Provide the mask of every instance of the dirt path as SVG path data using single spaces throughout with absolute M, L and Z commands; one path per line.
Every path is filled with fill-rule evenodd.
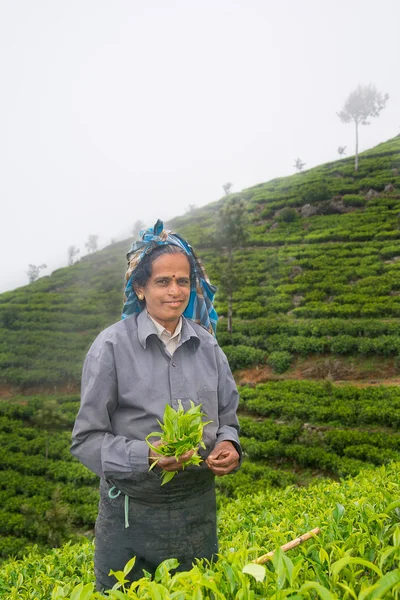
M 22 389 L 17 386 L 14 386 L 10 384 L 0 384 L 0 399 L 7 399 L 21 395 L 25 396 L 42 395 L 52 395 L 59 394 L 61 395 L 79 393 L 80 391 L 80 385 L 76 383 L 71 382 L 54 386 L 56 385 L 40 385 Z
M 352 385 L 358 387 L 377 386 L 381 385 L 394 386 L 400 385 L 400 374 L 392 359 L 380 359 L 375 356 L 373 361 L 360 360 L 352 363 L 346 358 L 337 358 L 330 356 L 297 359 L 293 368 L 280 375 L 276 373 L 267 365 L 261 365 L 235 372 L 236 383 L 240 385 L 252 385 L 269 381 L 290 380 L 328 381 L 340 385 Z
M 296 360 L 293 368 L 280 375 L 274 372 L 269 366 L 265 364 L 234 372 L 237 385 L 254 385 L 271 381 L 290 380 L 329 381 L 338 385 L 352 385 L 358 387 L 377 386 L 381 385 L 394 386 L 400 385 L 400 373 L 393 360 L 376 357 L 369 359 L 352 361 L 347 358 L 338 358 L 328 355 Z M 24 389 L 8 384 L 0 384 L 0 399 L 8 399 L 18 395 L 29 396 L 35 395 L 80 394 L 80 384 L 75 382 L 67 382 L 57 385 L 39 385 Z

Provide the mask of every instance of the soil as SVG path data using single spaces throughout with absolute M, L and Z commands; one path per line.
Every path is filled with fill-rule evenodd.
M 291 369 L 282 374 L 277 374 L 267 365 L 262 365 L 238 371 L 234 374 L 237 385 L 253 385 L 270 381 L 289 380 L 305 380 L 324 381 L 329 380 L 337 384 L 345 384 L 360 387 L 375 385 L 385 385 L 392 386 L 400 384 L 400 369 L 393 360 L 380 357 L 354 359 L 333 357 L 328 355 L 295 360 Z
M 315 357 L 301 358 L 296 359 L 290 369 L 282 374 L 277 374 L 266 364 L 234 372 L 237 385 L 247 385 L 252 386 L 270 381 L 289 380 L 303 380 L 324 381 L 329 380 L 339 385 L 352 385 L 360 387 L 384 385 L 393 386 L 400 385 L 400 367 L 395 364 L 394 360 L 382 357 L 362 358 L 340 358 L 329 355 Z M 80 390 L 80 384 L 72 381 L 56 385 L 39 385 L 27 388 L 22 388 L 8 384 L 0 384 L 0 399 L 8 399 L 16 396 L 79 394 Z
M 61 394 L 59 395 L 78 393 L 80 392 L 80 385 L 74 382 L 69 382 L 57 385 L 44 385 L 44 384 L 26 388 L 22 388 L 8 384 L 0 384 L 0 399 L 6 399 L 18 396 L 48 395 Z

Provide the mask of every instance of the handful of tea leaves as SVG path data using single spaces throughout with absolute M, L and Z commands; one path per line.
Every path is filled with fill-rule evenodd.
M 164 424 L 157 420 L 161 428 L 162 432 L 152 432 L 146 437 L 146 441 L 149 447 L 155 452 L 161 456 L 155 459 L 151 465 L 149 471 L 154 467 L 163 456 L 173 457 L 177 460 L 185 453 L 194 449 L 192 456 L 186 461 L 182 463 L 183 467 L 191 465 L 198 465 L 203 461 L 198 454 L 199 447 L 205 448 L 205 444 L 202 440 L 204 426 L 212 422 L 212 421 L 203 422 L 202 418 L 207 415 L 201 411 L 201 405 L 196 405 L 190 400 L 190 408 L 185 412 L 180 400 L 178 400 L 178 409 L 174 410 L 169 404 L 166 405 L 163 420 L 164 418 Z M 177 471 L 166 471 L 162 470 L 162 486 L 174 477 Z M 155 446 L 148 440 L 153 437 L 159 437 L 162 443 L 158 446 Z

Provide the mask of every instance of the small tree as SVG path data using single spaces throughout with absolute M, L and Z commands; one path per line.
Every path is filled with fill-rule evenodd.
M 346 148 L 348 147 L 344 146 L 339 146 L 337 150 L 339 155 L 342 156 L 344 156 L 346 153 Z
M 38 279 L 40 274 L 40 270 L 47 268 L 47 264 L 37 265 L 29 264 L 28 266 L 28 270 L 26 273 L 28 277 L 29 281 L 29 283 L 32 283 Z
M 298 213 L 297 213 L 296 209 L 295 209 L 291 207 L 286 207 L 282 209 L 278 218 L 281 221 L 285 223 L 290 223 L 296 221 L 299 217 Z
M 196 205 L 194 204 L 188 204 L 185 209 L 185 212 L 190 214 L 194 212 L 196 208 Z
M 229 182 L 226 183 L 222 185 L 222 186 L 224 190 L 225 194 L 226 195 L 230 195 L 232 187 L 233 187 L 233 183 Z
M 145 225 L 142 220 L 139 219 L 135 221 L 132 227 L 131 231 L 134 238 L 137 239 L 139 238 L 140 231 L 145 228 Z
M 216 233 L 213 246 L 222 251 L 222 269 L 220 283 L 222 289 L 228 297 L 228 311 L 227 330 L 231 335 L 233 330 L 233 312 L 232 308 L 233 300 L 233 294 L 238 288 L 241 282 L 241 278 L 237 272 L 234 257 L 234 250 L 241 247 L 246 241 L 248 237 L 248 233 L 246 228 L 248 219 L 245 204 L 243 200 L 239 198 L 233 198 L 232 200 L 225 202 L 219 211 L 217 222 Z
M 370 123 L 367 119 L 370 117 L 378 117 L 385 106 L 390 95 L 379 93 L 374 85 L 370 84 L 365 86 L 360 85 L 350 94 L 345 102 L 343 109 L 337 114 L 343 123 L 354 122 L 355 126 L 356 143 L 355 160 L 355 171 L 358 171 L 358 139 L 359 135 L 358 130 L 359 125 L 369 125 Z
M 80 251 L 76 246 L 72 245 L 68 247 L 68 266 L 70 266 L 74 264 L 74 259 Z
M 306 164 L 307 163 L 303 162 L 300 158 L 296 158 L 294 166 L 298 172 L 301 172 Z
M 98 246 L 97 245 L 99 235 L 91 234 L 88 236 L 88 240 L 85 244 L 86 249 L 87 248 L 88 253 L 94 252 L 96 251 Z

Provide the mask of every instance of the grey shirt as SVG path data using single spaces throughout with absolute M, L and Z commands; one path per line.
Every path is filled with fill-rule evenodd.
M 182 336 L 172 358 L 157 334 L 155 327 L 147 313 L 143 311 L 108 328 L 99 334 L 89 351 L 84 364 L 82 380 L 81 405 L 73 431 L 72 454 L 97 475 L 111 480 L 132 480 L 149 470 L 148 458 L 149 448 L 144 438 L 152 431 L 161 431 L 156 419 L 162 421 L 166 403 L 177 409 L 179 398 L 186 410 L 190 404 L 189 400 L 202 404 L 202 410 L 212 422 L 205 427 L 203 439 L 207 450 L 199 452 L 205 459 L 217 443 L 226 440 L 232 441 L 240 452 L 238 433 L 239 429 L 236 413 L 238 402 L 238 392 L 226 358 L 213 336 L 202 327 L 182 317 Z

